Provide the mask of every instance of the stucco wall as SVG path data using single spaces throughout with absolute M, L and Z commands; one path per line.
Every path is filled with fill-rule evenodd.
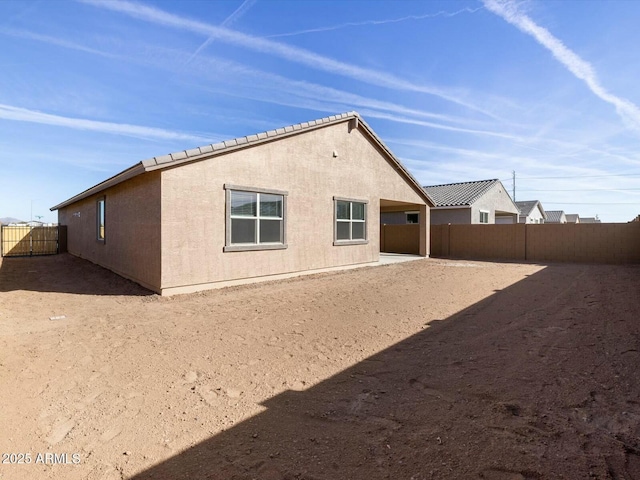
M 394 225 L 402 225 L 407 224 L 407 214 L 403 211 L 397 211 L 395 212 L 381 212 L 380 219 L 381 224 Z
M 519 210 L 511 200 L 508 194 L 501 185 L 497 183 L 471 206 L 471 224 L 480 224 L 480 211 L 489 211 L 489 224 L 496 224 L 496 211 L 501 212 L 505 212 L 513 214 L 514 216 L 519 214 Z M 513 223 L 516 223 L 514 218 Z
M 471 221 L 471 208 L 465 208 L 453 209 L 449 208 L 431 208 L 431 225 L 438 225 L 451 223 L 452 224 L 469 224 Z
M 58 210 L 58 220 L 61 225 L 67 226 L 67 248 L 69 253 L 89 260 L 156 291 L 160 288 L 161 272 L 160 263 L 161 231 L 160 233 L 161 217 L 160 172 L 153 172 L 138 176 L 95 195 Z M 106 201 L 105 242 L 96 240 L 96 229 L 97 199 L 104 196 Z
M 379 258 L 379 224 L 380 198 L 424 205 L 424 200 L 406 181 L 397 174 L 389 161 L 358 129 L 350 130 L 345 122 L 201 161 L 162 171 L 162 289 L 169 289 L 193 285 L 205 287 L 212 283 L 261 276 L 372 262 Z M 286 219 L 288 248 L 282 250 L 223 252 L 225 244 L 225 184 L 288 191 Z M 367 245 L 334 246 L 334 196 L 368 201 L 367 214 Z

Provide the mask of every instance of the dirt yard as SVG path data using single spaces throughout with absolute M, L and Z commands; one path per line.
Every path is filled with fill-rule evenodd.
M 640 472 L 640 266 L 555 265 L 509 264 L 428 260 L 324 274 L 173 297 L 159 297 L 99 267 L 65 254 L 51 257 L 4 259 L 0 265 L 0 428 L 0 479 L 243 479 L 494 479 L 639 479 Z

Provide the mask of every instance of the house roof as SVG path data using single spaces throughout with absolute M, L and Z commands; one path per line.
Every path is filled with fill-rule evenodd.
M 218 155 L 262 144 L 290 136 L 344 122 L 355 121 L 354 128 L 361 128 L 389 158 L 398 172 L 402 176 L 413 186 L 416 191 L 429 205 L 433 206 L 434 202 L 412 175 L 357 112 L 352 111 L 280 128 L 252 135 L 245 136 L 217 143 L 155 157 L 142 161 L 106 180 L 55 206 L 49 210 L 53 211 L 62 208 L 88 197 L 143 173 L 177 166 L 183 164 L 209 159 Z
M 562 220 L 563 215 L 564 217 L 564 211 L 560 210 L 555 210 L 557 211 L 547 211 L 547 222 L 550 223 L 560 223 Z M 565 219 L 566 221 L 566 216 Z
M 433 199 L 436 207 L 463 206 L 470 206 L 496 184 L 502 185 L 499 179 L 492 179 L 488 180 L 474 181 L 428 186 L 423 187 L 429 196 Z
M 524 216 L 528 216 L 532 213 L 536 206 L 538 206 L 540 211 L 542 214 L 544 219 L 547 220 L 547 214 L 538 200 L 532 200 L 528 201 L 520 201 L 514 202 L 520 211 L 520 214 Z
M 577 223 L 580 219 L 579 214 L 565 214 L 566 219 L 568 223 Z
M 584 217 L 580 219 L 580 223 L 601 223 L 601 221 L 600 220 L 595 218 L 596 217 Z

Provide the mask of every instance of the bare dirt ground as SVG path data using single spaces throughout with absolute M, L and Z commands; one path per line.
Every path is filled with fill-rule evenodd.
M 425 260 L 163 298 L 94 265 L 67 255 L 3 260 L 0 266 L 0 453 L 0 479 L 9 479 L 326 479 L 636 479 L 640 473 L 640 266 L 543 265 Z

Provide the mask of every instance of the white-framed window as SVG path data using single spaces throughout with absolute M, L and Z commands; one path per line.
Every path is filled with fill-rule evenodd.
M 415 224 L 419 223 L 419 212 L 415 211 L 411 211 L 409 212 L 405 212 L 406 216 L 406 223 L 409 224 Z
M 276 249 L 286 248 L 286 204 L 287 192 L 282 191 L 231 185 L 225 185 L 226 195 L 226 243 L 223 251 L 238 251 Z
M 368 243 L 367 236 L 367 208 L 368 202 L 362 200 L 334 197 L 334 245 L 347 245 Z
M 105 242 L 105 236 L 106 232 L 105 228 L 106 210 L 106 197 L 99 197 L 96 203 L 96 239 L 101 242 Z
M 478 213 L 480 214 L 479 223 L 486 224 L 490 223 L 489 222 L 489 212 L 487 211 L 482 210 Z

